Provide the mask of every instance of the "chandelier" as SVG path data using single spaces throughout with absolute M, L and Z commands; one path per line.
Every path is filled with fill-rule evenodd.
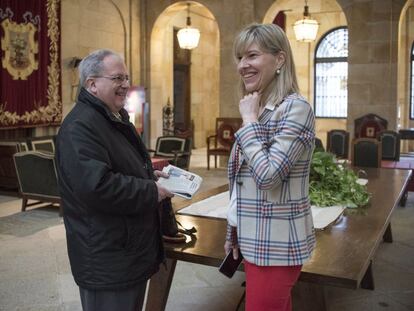
M 185 49 L 193 49 L 197 47 L 199 42 L 200 36 L 200 31 L 196 28 L 191 27 L 190 9 L 190 5 L 191 4 L 187 3 L 187 16 L 186 27 L 179 30 L 177 34 L 177 36 L 180 48 Z
M 307 0 L 305 0 L 305 4 L 304 9 L 303 18 L 295 22 L 293 26 L 295 34 L 296 39 L 297 41 L 306 42 L 311 42 L 315 40 L 317 35 L 319 24 L 316 20 L 312 19 L 309 13 L 309 8 L 307 4 Z

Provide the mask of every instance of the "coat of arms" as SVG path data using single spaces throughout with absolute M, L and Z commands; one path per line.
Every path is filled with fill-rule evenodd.
M 38 42 L 35 41 L 34 36 L 37 29 L 31 22 L 18 24 L 7 19 L 5 19 L 1 24 L 4 32 L 4 36 L 1 40 L 1 45 L 4 52 L 4 56 L 2 60 L 2 67 L 7 70 L 14 80 L 20 79 L 25 80 L 33 71 L 38 69 L 38 61 L 35 60 L 35 56 L 38 52 Z

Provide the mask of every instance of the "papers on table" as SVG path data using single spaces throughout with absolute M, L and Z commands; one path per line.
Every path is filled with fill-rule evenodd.
M 322 207 L 311 206 L 312 213 L 314 226 L 315 229 L 323 229 L 325 228 L 339 218 L 342 214 L 346 207 L 342 206 L 338 206 Z
M 356 181 L 357 183 L 363 186 L 364 186 L 368 183 L 368 179 L 358 178 Z
M 194 215 L 200 216 L 204 216 L 227 219 L 227 213 L 229 202 L 229 193 L 228 191 L 213 196 L 193 204 L 189 205 L 189 206 L 178 211 L 178 213 Z
M 229 192 L 227 191 L 200 201 L 182 209 L 177 212 L 180 214 L 186 214 L 198 216 L 203 216 L 226 219 L 229 202 Z M 340 217 L 345 209 L 345 206 L 317 207 L 313 206 L 311 207 L 313 219 L 315 229 L 323 229 L 332 223 Z

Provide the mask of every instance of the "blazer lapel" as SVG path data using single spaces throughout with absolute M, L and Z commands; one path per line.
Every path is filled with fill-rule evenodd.
M 276 105 L 275 105 L 272 103 L 267 103 L 262 113 L 259 117 L 259 122 L 262 124 L 267 124 L 267 123 L 271 118 L 273 114 L 276 110 Z
M 234 178 L 236 176 L 239 171 L 242 164 L 245 159 L 243 154 L 238 146 L 237 141 L 236 141 L 233 146 L 234 151 L 233 149 L 232 155 L 233 154 L 232 162 L 234 166 L 234 169 L 232 173 Z M 258 121 L 262 124 L 265 125 L 271 118 L 273 114 L 276 110 L 276 105 L 275 105 L 271 103 L 267 103 L 264 110 L 259 117 Z M 236 155 L 238 152 L 238 157 Z

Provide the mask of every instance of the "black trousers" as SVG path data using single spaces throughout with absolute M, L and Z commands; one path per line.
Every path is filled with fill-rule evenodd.
M 114 291 L 102 290 L 93 290 L 85 289 L 80 287 L 80 295 L 83 311 L 115 311 L 119 310 L 126 311 L 140 311 L 142 310 L 147 282 L 146 281 L 125 290 Z

